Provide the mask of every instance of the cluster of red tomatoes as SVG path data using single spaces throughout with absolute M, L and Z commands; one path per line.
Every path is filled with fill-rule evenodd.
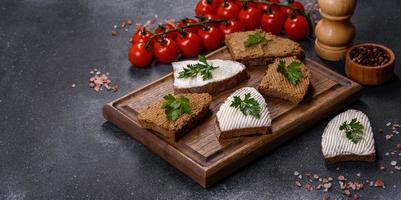
M 199 20 L 192 19 L 188 18 L 180 20 L 178 24 L 167 23 L 159 26 L 154 32 L 149 31 L 144 28 L 135 32 L 132 38 L 132 47 L 130 48 L 128 57 L 131 63 L 137 67 L 144 67 L 150 65 L 154 56 L 160 63 L 170 63 L 177 59 L 178 53 L 185 57 L 196 57 L 201 49 L 208 51 L 214 50 L 220 47 L 223 43 L 225 35 L 230 33 L 261 28 L 267 32 L 278 34 L 284 31 L 290 39 L 297 40 L 303 40 L 309 33 L 309 25 L 307 20 L 301 13 L 304 9 L 303 5 L 296 1 L 289 2 L 290 7 L 277 5 L 268 5 L 260 3 L 250 2 L 243 3 L 238 0 L 200 0 L 196 6 L 195 13 Z M 267 0 L 273 3 L 280 3 L 280 0 Z

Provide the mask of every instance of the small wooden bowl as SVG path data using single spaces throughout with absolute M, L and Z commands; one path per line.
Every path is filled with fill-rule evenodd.
M 353 80 L 361 84 L 366 85 L 379 85 L 391 79 L 394 74 L 394 69 L 395 55 L 393 51 L 385 46 L 373 43 L 363 43 L 361 44 L 355 45 L 348 50 L 346 55 L 345 68 L 346 75 Z M 390 56 L 390 60 L 386 64 L 378 66 L 367 66 L 361 65 L 355 62 L 351 59 L 350 52 L 354 49 L 361 46 L 375 46 L 384 49 Z

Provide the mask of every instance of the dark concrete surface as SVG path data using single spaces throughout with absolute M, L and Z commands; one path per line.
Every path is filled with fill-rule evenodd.
M 152 68 L 143 70 L 131 69 L 127 60 L 128 38 L 131 33 L 122 33 L 117 37 L 110 37 L 113 25 L 125 19 L 144 21 L 157 13 L 160 19 L 192 16 L 195 1 L 114 0 L 0 0 L 0 199 L 322 199 L 323 191 L 308 192 L 295 186 L 293 171 L 310 171 L 320 175 L 336 177 L 341 174 L 360 181 L 382 178 L 386 184 L 386 190 L 367 187 L 360 193 L 364 199 L 401 199 L 401 171 L 379 172 L 375 164 L 357 163 L 338 164 L 339 171 L 334 167 L 326 167 L 321 155 L 320 145 L 321 135 L 327 121 L 322 122 L 302 135 L 256 161 L 209 189 L 204 189 L 141 145 L 128 137 L 112 124 L 106 123 L 101 114 L 102 105 L 169 72 L 170 67 L 156 64 Z M 395 144 L 401 142 L 401 136 L 396 136 L 390 141 L 386 141 L 383 134 L 378 133 L 378 129 L 385 129 L 387 121 L 401 121 L 401 80 L 397 77 L 382 86 L 364 88 L 364 97 L 351 107 L 365 111 L 372 121 L 377 145 L 378 162 L 388 166 L 391 160 L 401 161 L 399 156 L 385 157 L 384 153 L 392 150 Z M 353 21 L 358 31 L 356 42 L 372 41 L 387 45 L 400 55 L 401 17 L 401 3 L 397 0 L 364 0 L 359 2 Z M 95 66 L 107 73 L 120 88 L 117 93 L 95 92 L 88 88 L 89 72 Z M 304 41 L 304 45 L 308 55 L 338 72 L 344 73 L 343 63 L 329 63 L 315 57 L 311 41 Z M 332 199 L 343 199 L 336 181 L 335 186 L 329 193 Z M 396 66 L 396 75 L 401 76 L 400 66 Z M 360 171 L 361 177 L 355 176 Z

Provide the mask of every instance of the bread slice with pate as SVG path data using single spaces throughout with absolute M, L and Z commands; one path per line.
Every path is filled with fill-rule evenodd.
M 199 123 L 201 122 L 201 120 L 207 116 L 212 99 L 211 95 L 204 93 L 198 94 L 186 94 L 174 95 L 175 98 L 179 98 L 183 96 L 189 100 L 189 107 L 191 111 L 191 114 L 184 113 L 174 120 L 169 120 L 166 114 L 166 110 L 162 108 L 163 103 L 167 101 L 165 99 L 158 101 L 150 105 L 146 108 L 138 113 L 138 120 L 142 127 L 148 129 L 153 130 L 161 136 L 172 142 L 176 141 L 180 138 L 187 132 Z
M 338 115 L 331 120 L 326 127 L 322 136 L 321 147 L 324 158 L 328 164 L 346 161 L 363 161 L 374 162 L 376 158 L 375 145 L 372 128 L 368 117 L 361 111 L 350 109 Z
M 288 57 L 286 58 L 277 58 L 274 63 L 270 64 L 267 69 L 264 77 L 263 77 L 258 89 L 263 95 L 270 97 L 278 98 L 290 101 L 296 104 L 300 103 L 306 94 L 310 84 L 310 80 L 311 74 L 309 69 L 299 60 L 294 57 Z M 284 62 L 285 67 L 287 71 L 292 62 L 299 63 L 299 69 L 302 73 L 302 77 L 300 77 L 297 83 L 291 83 L 285 73 L 279 72 L 278 68 L 280 64 L 280 62 Z
M 293 41 L 289 39 L 273 35 L 274 34 L 267 33 L 261 30 L 252 30 L 254 31 L 239 32 L 233 33 L 226 35 L 225 39 L 225 43 L 233 59 L 246 65 L 247 66 L 265 66 L 273 62 L 277 58 L 281 58 L 285 57 L 294 56 L 301 60 L 305 57 L 304 51 L 299 43 Z M 267 40 L 266 42 L 248 47 L 245 45 L 245 41 L 247 41 L 250 36 L 250 35 L 259 34 Z
M 239 89 L 230 95 L 220 107 L 216 115 L 217 127 L 218 131 L 217 136 L 219 140 L 244 136 L 260 134 L 268 134 L 271 124 L 271 118 L 270 113 L 265 100 L 261 94 L 254 88 L 248 87 L 243 88 Z M 233 103 L 235 99 L 240 100 L 244 103 L 252 101 L 258 108 L 259 114 L 251 113 L 244 114 L 243 110 L 239 109 L 239 107 L 246 107 L 243 105 L 236 107 L 234 107 Z M 249 96 L 247 99 L 247 95 Z
M 174 93 L 205 93 L 214 94 L 231 88 L 237 85 L 241 82 L 249 78 L 249 76 L 246 71 L 246 67 L 241 63 L 233 61 L 216 59 L 217 60 L 207 60 L 208 64 L 216 68 L 210 70 L 211 76 L 209 79 L 204 79 L 201 73 L 193 77 L 184 77 L 180 76 L 189 65 L 196 65 L 199 61 L 192 60 L 188 61 L 172 62 L 174 78 Z

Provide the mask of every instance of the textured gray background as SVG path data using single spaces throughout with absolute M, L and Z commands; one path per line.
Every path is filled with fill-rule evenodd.
M 355 163 L 340 164 L 341 171 L 336 171 L 334 167 L 326 168 L 320 152 L 320 137 L 327 120 L 306 132 L 302 135 L 265 156 L 209 189 L 204 189 L 138 143 L 128 137 L 113 125 L 104 121 L 101 114 L 102 105 L 169 72 L 170 67 L 156 64 L 152 68 L 143 70 L 131 69 L 127 59 L 128 37 L 131 33 L 123 33 L 113 38 L 110 33 L 113 25 L 125 19 L 144 21 L 157 13 L 160 19 L 193 16 L 194 0 L 160 1 L 134 0 L 0 0 L 0 199 L 171 199 L 322 199 L 322 191 L 307 192 L 294 186 L 293 170 L 310 171 L 323 175 L 336 177 L 340 174 L 349 175 L 355 180 L 383 178 L 387 185 L 386 190 L 369 188 L 359 193 L 366 199 L 401 199 L 401 177 L 399 171 L 393 174 L 378 172 L 376 165 Z M 396 0 L 377 1 L 373 0 L 359 1 L 354 20 L 358 33 L 355 41 L 374 41 L 390 46 L 398 56 L 401 50 L 400 37 L 401 3 Z M 386 122 L 401 119 L 401 109 L 400 78 L 396 78 L 385 85 L 365 88 L 363 98 L 351 107 L 361 109 L 369 115 L 374 127 L 380 163 L 388 164 L 391 158 L 383 157 L 384 152 L 391 150 L 396 142 L 400 143 L 400 135 L 387 142 L 376 130 L 385 127 Z M 95 93 L 88 88 L 89 71 L 96 65 L 102 70 L 110 72 L 114 82 L 121 87 L 118 93 Z M 304 45 L 309 57 L 326 64 L 336 71 L 343 73 L 343 63 L 331 63 L 320 60 L 314 54 L 311 41 L 304 41 Z M 336 188 L 329 193 L 337 199 L 344 198 Z M 395 72 L 400 76 L 400 69 L 398 65 Z M 362 174 L 361 178 L 354 177 L 357 172 Z M 76 88 L 70 88 L 73 83 L 77 84 Z

